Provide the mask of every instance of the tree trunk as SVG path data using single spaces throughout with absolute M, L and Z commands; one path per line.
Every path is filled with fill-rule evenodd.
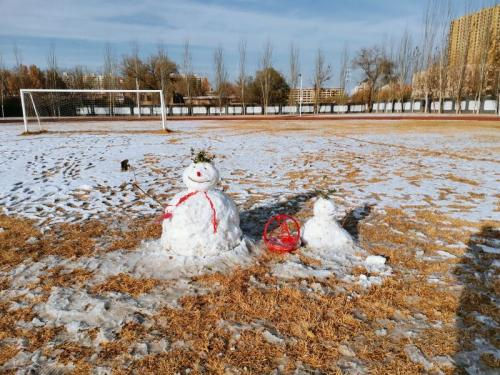
M 242 96 L 241 94 L 242 101 L 242 109 L 243 113 L 241 114 L 245 115 L 246 114 L 245 107 L 244 91 L 244 84 L 243 82 L 242 89 Z

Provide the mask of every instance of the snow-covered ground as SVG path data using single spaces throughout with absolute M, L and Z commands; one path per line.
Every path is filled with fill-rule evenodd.
M 155 195 L 170 196 L 182 188 L 181 174 L 190 161 L 190 149 L 208 148 L 219 157 L 215 160 L 222 175 L 222 183 L 238 204 L 243 205 L 252 197 L 259 197 L 255 204 L 266 204 L 279 198 L 296 195 L 320 188 L 337 189 L 340 207 L 351 208 L 369 202 L 378 206 L 421 206 L 435 209 L 467 220 L 500 219 L 500 213 L 496 209 L 500 167 L 498 152 L 498 128 L 459 129 L 455 132 L 378 132 L 372 128 L 368 134 L 362 134 L 359 128 L 350 132 L 346 123 L 336 132 L 337 124 L 317 126 L 309 131 L 302 123 L 287 132 L 268 132 L 261 129 L 245 130 L 244 124 L 231 123 L 222 127 L 216 122 L 170 122 L 169 127 L 179 132 L 170 135 L 113 133 L 118 130 L 139 130 L 141 125 L 115 122 L 109 123 L 53 125 L 50 129 L 64 130 L 87 129 L 111 130 L 109 134 L 59 133 L 20 137 L 20 126 L 3 126 L 0 130 L 0 204 L 7 214 L 20 214 L 43 223 L 69 222 L 113 215 L 139 216 L 159 212 L 159 206 L 132 186 L 134 172 L 120 172 L 120 160 L 128 159 L 134 168 L 137 181 L 142 188 Z M 143 128 L 152 129 L 152 123 L 144 123 Z
M 383 214 L 392 208 L 401 209 L 409 218 L 420 209 L 479 225 L 483 221 L 500 223 L 499 189 L 500 175 L 500 135 L 497 124 L 414 124 L 410 122 L 372 121 L 304 121 L 175 121 L 167 123 L 173 134 L 158 133 L 153 122 L 67 123 L 48 126 L 49 133 L 21 137 L 20 125 L 0 125 L 0 210 L 7 215 L 32 219 L 44 233 L 49 233 L 58 223 L 83 223 L 94 219 L 112 224 L 123 218 L 130 220 L 161 215 L 162 207 L 135 187 L 134 182 L 162 203 L 183 189 L 182 173 L 190 163 L 191 150 L 209 149 L 221 174 L 221 188 L 234 199 L 241 212 L 241 226 L 248 239 L 235 252 L 200 260 L 169 256 L 160 249 L 158 238 L 146 241 L 133 251 L 112 251 L 72 258 L 50 255 L 34 261 L 29 259 L 13 267 L 0 268 L 0 277 L 9 281 L 10 287 L 0 293 L 1 300 L 12 301 L 11 311 L 30 305 L 36 317 L 20 324 L 26 327 L 65 328 L 64 342 L 77 342 L 98 352 L 102 344 L 115 340 L 121 329 L 138 315 L 147 322 L 164 307 L 178 308 L 179 297 L 209 293 L 191 278 L 216 271 L 226 272 L 253 264 L 263 251 L 259 244 L 263 220 L 277 212 L 296 214 L 303 220 L 304 212 L 311 215 L 310 202 L 318 192 L 326 193 L 335 201 L 339 221 L 350 212 L 360 221 L 368 212 Z M 290 284 L 300 281 L 297 289 L 323 295 L 343 293 L 355 299 L 358 295 L 339 286 L 331 290 L 321 284 L 304 280 L 323 281 L 333 276 L 342 282 L 367 289 L 393 276 L 390 259 L 372 255 L 358 243 L 351 254 L 332 254 L 305 249 L 269 265 L 269 276 Z M 117 292 L 97 294 L 92 289 L 121 273 L 140 279 L 154 279 L 168 282 L 138 296 Z M 41 349 L 30 353 L 21 342 L 10 338 L 1 344 L 18 345 L 22 348 L 3 368 L 10 369 L 58 365 L 57 356 L 41 355 Z M 92 274 L 83 287 L 57 286 L 48 292 L 36 284 L 59 266 L 66 273 L 83 270 Z M 455 257 L 452 250 L 465 248 L 465 243 L 458 241 L 440 242 L 441 249 L 430 257 L 418 248 L 408 249 L 423 261 L 438 262 Z M 407 346 L 407 354 L 411 361 L 430 368 L 437 369 L 416 347 Z M 288 339 L 271 333 L 261 321 L 244 326 L 266 328 L 262 336 L 270 343 L 281 345 Z M 425 233 L 403 232 L 387 227 L 389 233 L 428 241 Z M 151 341 L 145 350 L 133 349 L 137 358 L 154 353 Z M 481 245 L 488 254 L 498 254 L 498 246 L 489 243 Z M 127 158 L 133 169 L 121 172 L 120 162 Z M 445 276 L 430 275 L 429 283 L 442 283 Z M 257 288 L 270 288 L 251 278 L 251 284 Z M 365 365 L 356 362 L 351 369 L 362 372 Z M 221 321 L 230 330 L 238 330 L 240 326 Z M 92 339 L 87 332 L 98 329 L 97 337 Z M 491 346 L 481 343 L 477 346 L 491 351 Z M 39 300 L 35 305 L 26 301 Z

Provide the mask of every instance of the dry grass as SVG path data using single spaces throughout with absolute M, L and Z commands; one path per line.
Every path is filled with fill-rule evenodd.
M 159 238 L 161 234 L 161 224 L 156 221 L 156 217 L 149 217 L 135 220 L 126 230 L 116 230 L 112 231 L 111 235 L 114 239 L 110 245 L 105 249 L 108 251 L 112 251 L 122 249 L 132 249 L 136 247 L 144 240 L 156 238 Z
M 1 278 L 0 279 L 0 291 L 6 290 L 10 287 L 10 283 L 8 279 L 3 277 Z
M 31 221 L 24 219 L 0 215 L 0 226 L 5 229 L 0 235 L 2 240 L 0 243 L 0 266 L 8 266 L 12 267 L 29 258 L 38 259 L 47 255 L 57 255 L 67 257 L 74 257 L 93 254 L 96 249 L 96 238 L 102 236 L 105 232 L 107 227 L 104 223 L 96 221 L 90 221 L 83 224 L 59 224 L 51 231 L 43 235 L 34 225 Z
M 496 369 L 500 369 L 500 359 L 499 359 L 492 353 L 485 353 L 481 355 L 481 360 L 486 364 L 492 368 Z
M 7 362 L 17 354 L 20 350 L 20 349 L 13 345 L 0 345 L 0 366 L 1 366 Z
M 47 344 L 56 336 L 61 329 L 59 328 L 40 328 L 24 329 L 17 325 L 20 322 L 29 322 L 36 316 L 31 307 L 27 307 L 13 310 L 9 308 L 10 304 L 3 301 L 0 305 L 0 341 L 9 338 L 24 338 L 26 341 L 27 350 L 32 351 L 36 350 Z
M 167 135 L 176 132 L 167 128 L 166 130 L 160 129 L 156 130 L 152 129 L 136 130 L 100 130 L 96 129 L 84 130 L 48 130 L 30 131 L 21 133 L 20 136 L 28 136 L 48 134 L 53 135 L 61 135 L 66 136 L 70 135 L 91 134 L 101 135 L 114 134 L 124 134 L 139 135 L 143 134 L 162 135 Z
M 450 296 L 438 287 L 424 282 L 401 278 L 389 279 L 381 286 L 372 288 L 368 293 L 360 291 L 359 299 L 351 299 L 345 294 L 336 296 L 302 292 L 290 287 L 274 287 L 276 281 L 265 279 L 268 289 L 259 289 L 249 285 L 250 276 L 260 279 L 267 276 L 269 258 L 261 264 L 249 269 L 238 270 L 231 275 L 218 274 L 197 278 L 198 282 L 218 285 L 217 292 L 202 296 L 185 297 L 181 301 L 182 309 L 164 309 L 155 318 L 160 331 L 173 342 L 181 339 L 189 345 L 183 349 L 145 358 L 135 363 L 136 368 L 145 368 L 151 373 L 166 371 L 178 371 L 187 367 L 200 374 L 203 369 L 211 369 L 216 373 L 223 373 L 223 369 L 228 367 L 247 368 L 246 373 L 265 373 L 271 371 L 286 356 L 290 369 L 294 369 L 298 361 L 331 374 L 339 370 L 335 365 L 339 359 L 338 346 L 343 343 L 350 343 L 358 356 L 370 364 L 373 373 L 387 373 L 390 369 L 403 374 L 412 374 L 422 369 L 411 362 L 402 351 L 405 341 L 377 337 L 373 332 L 379 319 L 392 319 L 396 310 L 409 316 L 417 312 L 423 313 L 430 319 L 450 320 L 454 315 L 458 299 Z M 271 344 L 264 340 L 260 331 L 244 330 L 239 340 L 235 340 L 225 328 L 220 326 L 221 320 L 235 324 L 258 324 L 285 339 L 282 345 Z M 449 353 L 451 343 L 457 338 L 448 332 L 441 337 L 448 337 L 448 342 L 435 346 L 431 335 L 421 337 L 421 346 L 433 346 L 433 352 L 442 355 Z M 322 282 L 329 288 L 339 283 L 334 279 Z M 355 312 L 365 314 L 366 322 L 355 317 Z M 363 338 L 359 345 L 352 340 Z
M 408 290 L 409 282 L 399 282 L 389 281 L 354 300 L 345 295 L 336 296 L 302 292 L 290 287 L 277 288 L 268 282 L 269 288 L 264 290 L 253 287 L 249 284 L 250 275 L 259 279 L 267 273 L 267 268 L 261 265 L 248 269 L 239 270 L 231 275 L 218 275 L 197 280 L 219 285 L 216 292 L 207 295 L 186 297 L 181 300 L 182 309 L 164 309 L 157 315 L 155 328 L 172 342 L 182 340 L 188 346 L 161 355 L 149 356 L 135 362 L 133 368 L 142 368 L 148 373 L 173 373 L 190 367 L 198 374 L 210 369 L 211 373 L 224 373 L 224 369 L 235 367 L 249 374 L 270 372 L 281 363 L 286 363 L 291 372 L 299 361 L 311 368 L 320 369 L 327 373 L 335 373 L 339 370 L 336 365 L 339 358 L 338 345 L 349 342 L 359 357 L 369 363 L 372 373 L 388 373 L 389 368 L 402 374 L 412 374 L 421 370 L 420 366 L 413 364 L 402 351 L 405 341 L 394 341 L 378 337 L 373 333 L 377 319 L 391 319 L 396 309 L 405 311 L 415 307 L 405 302 L 407 295 L 417 293 L 424 299 L 437 290 L 414 287 Z M 237 324 L 256 324 L 262 327 L 256 331 L 249 329 L 242 330 L 239 339 L 235 339 L 227 329 L 220 325 L 221 321 Z M 454 307 L 440 294 L 425 306 L 424 310 L 438 307 L 442 310 L 452 311 Z M 284 339 L 282 345 L 271 344 L 265 340 L 262 334 L 264 328 Z M 364 314 L 367 318 L 365 322 L 355 317 L 355 312 Z M 331 280 L 326 282 L 330 287 L 338 282 Z M 421 344 L 431 343 L 432 336 Z M 363 339 L 358 346 L 354 338 Z
M 68 342 L 55 346 L 62 351 L 56 356 L 61 363 L 74 363 L 79 373 L 91 372 L 90 358 L 97 353 L 96 364 L 119 370 L 127 362 L 130 371 L 149 374 L 181 372 L 189 368 L 192 374 L 238 372 L 244 374 L 269 373 L 281 365 L 285 373 L 292 373 L 301 364 L 307 369 L 331 373 L 343 373 L 338 364 L 343 355 L 339 350 L 342 345 L 348 346 L 372 374 L 408 374 L 423 373 L 423 368 L 409 359 L 403 350 L 406 344 L 416 345 L 428 358 L 445 355 L 454 356 L 458 351 L 467 349 L 476 337 L 483 337 L 494 342 L 496 333 L 479 326 L 472 315 L 476 311 L 492 317 L 496 314 L 495 306 L 484 289 L 476 291 L 469 286 L 480 283 L 469 273 L 454 275 L 459 262 L 472 268 L 471 272 L 484 272 L 489 261 L 478 263 L 463 257 L 463 250 L 446 246 L 460 241 L 469 244 L 472 231 L 492 222 L 474 223 L 455 219 L 427 210 L 417 210 L 410 216 L 404 210 L 387 208 L 382 212 L 374 212 L 360 223 L 350 220 L 343 222 L 350 230 L 359 229 L 360 243 L 372 253 L 386 256 L 395 273 L 381 285 L 365 290 L 332 278 L 323 280 L 307 279 L 302 282 L 321 284 L 327 294 L 298 290 L 298 280 L 287 282 L 278 280 L 270 274 L 270 267 L 284 257 L 265 253 L 251 268 L 233 270 L 230 274 L 213 273 L 194 278 L 192 282 L 208 290 L 205 294 L 185 296 L 179 300 L 179 308 L 165 307 L 150 319 L 148 325 L 135 322 L 125 323 L 115 340 L 100 345 L 98 350 Z M 84 254 L 96 251 L 92 246 L 102 246 L 103 251 L 136 246 L 144 238 L 159 235 L 159 228 L 142 223 L 130 227 L 139 229 L 131 236 L 117 232 L 104 236 L 100 226 L 62 227 L 57 233 L 58 241 L 51 240 L 57 247 L 45 252 L 78 256 L 67 248 L 71 242 L 87 234 L 95 243 L 85 245 Z M 35 317 L 30 307 L 7 312 L 9 304 L 0 305 L 0 339 L 23 336 L 28 338 L 30 349 L 45 347 L 57 337 L 59 331 L 54 329 L 36 329 L 28 333 L 16 326 L 16 321 L 28 321 Z M 149 292 L 160 283 L 156 280 L 139 280 L 124 274 L 119 274 L 94 287 L 92 293 L 121 292 L 135 297 Z M 63 286 L 84 284 L 93 274 L 79 269 L 68 272 L 61 268 L 54 268 L 38 283 L 47 294 L 54 285 Z M 166 352 L 134 359 L 130 350 L 137 342 L 148 342 L 152 336 L 167 339 L 173 346 Z M 429 328 L 418 330 L 416 337 L 394 336 L 379 336 L 374 333 L 379 328 L 413 330 L 412 318 L 421 313 L 430 324 L 440 322 L 442 328 Z M 416 256 L 416 249 L 422 250 L 427 257 L 443 249 L 457 255 L 456 259 L 444 261 L 424 261 Z M 19 226 L 19 236 L 26 239 L 34 235 L 30 222 L 21 221 L 11 225 L 4 235 L 15 226 Z M 18 352 L 16 347 L 2 347 L 0 351 L 0 361 L 6 361 Z M 469 285 L 468 291 L 451 290 L 446 286 L 457 285 L 456 276 Z M 498 365 L 494 357 L 485 352 L 481 361 L 493 368 Z M 298 253 L 300 260 L 309 267 L 319 265 L 316 261 Z M 267 342 L 266 330 L 284 341 L 280 343 Z M 439 277 L 445 285 L 426 282 L 430 275 Z M 469 328 L 463 330 L 454 325 L 458 316 Z M 9 246 L 24 246 L 21 242 L 9 236 Z M 362 268 L 353 270 L 354 275 L 367 272 Z M 456 369 L 441 369 L 448 374 Z M 257 287 L 253 279 L 266 287 Z M 120 240 L 120 245 L 107 245 Z M 347 292 L 334 292 L 343 287 Z
M 90 256 L 101 251 L 112 251 L 122 249 L 132 249 L 138 246 L 141 241 L 159 237 L 161 233 L 161 225 L 152 217 L 135 220 L 126 230 L 117 228 L 117 226 L 102 220 L 90 220 L 83 223 L 69 224 L 57 224 L 49 232 L 42 234 L 30 220 L 2 215 L 0 215 L 0 227 L 5 229 L 0 234 L 0 267 L 8 268 L 13 267 L 30 258 L 37 260 L 48 255 L 55 255 L 68 258 L 86 256 Z
M 33 222 L 26 219 L 16 218 L 0 214 L 0 227 L 4 229 L 0 234 L 0 267 L 7 265 L 14 265 L 23 261 L 26 257 L 26 253 L 34 251 L 34 246 L 27 244 L 27 240 L 32 237 L 38 237 L 40 234 L 39 230 L 34 227 Z
M 48 133 L 50 131 L 46 130 L 42 129 L 43 130 L 33 131 L 25 131 L 20 134 L 20 136 L 26 136 L 39 135 Z
M 122 273 L 107 279 L 104 283 L 98 285 L 92 288 L 92 293 L 101 294 L 107 292 L 113 292 L 126 293 L 136 297 L 142 294 L 147 293 L 152 289 L 160 284 L 159 280 L 151 279 L 136 279 Z
M 3 301 L 0 305 L 0 341 L 6 338 L 17 337 L 20 332 L 17 327 L 17 323 L 21 321 L 30 322 L 35 316 L 31 308 L 32 307 L 23 308 L 15 310 L 10 310 L 10 304 Z
M 47 297 L 53 287 L 76 287 L 81 286 L 87 281 L 92 278 L 93 272 L 83 269 L 75 269 L 69 272 L 68 272 L 62 267 L 55 267 L 55 268 L 48 270 L 46 274 L 42 276 L 38 282 L 28 285 L 28 288 L 32 289 L 40 287 Z
M 455 175 L 451 173 L 448 173 L 445 177 L 449 180 L 462 183 L 467 184 L 474 186 L 478 186 L 479 184 L 477 181 L 468 179 L 464 177 L 460 177 Z

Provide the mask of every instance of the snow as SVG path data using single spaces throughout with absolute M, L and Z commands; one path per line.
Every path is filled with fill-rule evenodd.
M 482 249 L 483 252 L 491 254 L 500 254 L 500 247 L 492 247 L 485 245 L 481 244 L 477 245 Z
M 373 285 L 381 285 L 383 280 L 382 277 L 378 276 L 367 276 L 363 274 L 361 276 L 360 274 L 358 279 L 357 284 L 361 285 L 364 288 L 369 288 Z
M 365 259 L 364 264 L 366 270 L 372 273 L 381 273 L 385 271 L 386 269 L 386 258 L 382 257 L 383 256 L 370 255 Z
M 120 172 L 120 161 L 127 158 L 134 167 L 138 182 L 142 188 L 157 195 L 169 194 L 179 189 L 180 175 L 183 168 L 188 166 L 189 149 L 210 148 L 211 152 L 221 157 L 216 160 L 222 171 L 222 184 L 229 187 L 233 199 L 240 205 L 255 193 L 263 194 L 261 205 L 283 196 L 300 194 L 309 190 L 311 178 L 318 183 L 325 179 L 339 191 L 334 194 L 340 210 L 356 208 L 366 203 L 375 203 L 379 206 L 398 206 L 429 205 L 424 198 L 438 202 L 441 211 L 460 218 L 474 221 L 490 219 L 498 220 L 500 213 L 495 211 L 497 183 L 500 174 L 497 161 L 492 158 L 488 149 L 481 150 L 482 145 L 488 146 L 492 140 L 437 133 L 417 134 L 358 134 L 354 137 L 333 133 L 326 137 L 318 130 L 291 132 L 294 136 L 243 130 L 229 132 L 217 127 L 217 122 L 180 121 L 169 124 L 177 133 L 166 136 L 144 133 L 128 134 L 117 131 L 144 129 L 148 124 L 137 125 L 124 122 L 79 124 L 73 123 L 55 125 L 53 130 L 68 131 L 81 128 L 111 131 L 97 136 L 93 134 L 57 133 L 38 136 L 19 136 L 20 127 L 3 125 L 0 134 L 1 151 L 0 176 L 0 205 L 6 213 L 20 214 L 47 225 L 52 222 L 75 222 L 92 218 L 107 217 L 119 213 L 134 217 L 159 213 L 161 207 L 130 185 L 134 180 L 133 172 Z M 471 208 L 465 211 L 450 206 L 460 197 L 478 193 L 485 196 L 466 200 Z M 287 173 L 303 169 L 303 158 L 307 158 L 308 178 L 295 180 L 292 185 Z M 352 182 L 343 178 L 343 171 L 350 167 L 359 170 L 360 178 Z M 478 185 L 471 185 L 446 178 L 449 173 L 475 181 Z M 474 160 L 437 154 L 437 152 L 451 152 Z M 440 197 L 441 189 L 449 191 L 445 197 Z
M 213 272 L 231 272 L 235 267 L 252 265 L 262 251 L 257 243 L 262 229 L 252 227 L 255 216 L 268 217 L 279 212 L 294 214 L 303 209 L 317 190 L 328 191 L 329 200 L 319 199 L 314 204 L 314 216 L 307 219 L 302 235 L 306 247 L 273 263 L 269 273 L 283 281 L 336 276 L 341 281 L 367 288 L 381 283 L 393 272 L 386 258 L 370 254 L 337 223 L 349 212 L 357 220 L 363 219 L 366 206 L 372 206 L 375 213 L 383 211 L 385 207 L 398 207 L 410 214 L 419 207 L 473 222 L 500 219 L 497 203 L 500 169 L 495 151 L 494 130 L 477 129 L 464 135 L 453 133 L 359 132 L 305 122 L 305 127 L 281 133 L 278 124 L 275 132 L 250 129 L 236 123 L 230 130 L 218 122 L 179 121 L 168 124 L 177 132 L 168 135 L 124 132 L 144 129 L 149 125 L 133 123 L 58 124 L 54 129 L 71 132 L 19 137 L 20 129 L 14 126 L 1 126 L 0 131 L 0 210 L 9 215 L 19 215 L 32 219 L 44 230 L 50 230 L 55 223 L 102 219 L 139 218 L 163 214 L 163 207 L 132 186 L 135 179 L 143 189 L 163 202 L 176 205 L 181 197 L 194 190 L 201 191 L 170 211 L 172 218 L 164 221 L 164 233 L 182 233 L 183 238 L 165 241 L 158 239 L 145 241 L 131 251 L 122 250 L 71 259 L 48 256 L 35 262 L 29 259 L 0 276 L 10 279 L 10 289 L 1 296 L 39 300 L 42 287 L 31 288 L 51 269 L 62 267 L 65 273 L 80 268 L 94 273 L 84 287 L 54 287 L 46 300 L 41 300 L 34 308 L 37 318 L 30 322 L 18 322 L 26 327 L 61 326 L 72 340 L 89 345 L 112 340 L 124 324 L 141 316 L 147 319 L 164 306 L 177 307 L 181 296 L 205 293 L 208 289 L 193 282 L 192 277 Z M 137 297 L 117 292 L 91 294 L 90 288 L 122 272 L 132 277 L 169 281 Z M 210 182 L 206 189 L 182 183 L 184 170 L 188 170 L 196 180 L 198 171 L 189 162 L 190 148 L 206 149 L 215 154 L 220 173 L 207 170 Z M 269 343 L 281 345 L 285 340 L 277 333 L 255 322 L 237 328 L 222 322 L 236 336 L 244 329 L 258 329 Z M 171 344 L 165 342 L 138 344 L 131 349 L 134 356 L 163 351 Z M 27 367 L 38 360 L 35 353 L 27 355 L 23 350 L 5 365 Z M 467 249 L 465 242 L 436 244 L 443 247 L 430 262 L 455 257 L 444 249 Z M 415 346 L 408 346 L 405 351 L 415 362 L 427 367 L 432 363 Z M 327 294 L 319 283 L 300 282 L 300 289 Z M 213 215 L 203 190 L 214 204 L 218 225 L 217 233 L 213 233 Z M 71 133 L 82 126 L 97 130 L 107 129 L 110 133 Z M 485 253 L 498 254 L 497 242 L 479 246 Z M 88 342 L 87 329 L 99 327 L 96 342 Z M 121 172 L 120 161 L 128 159 L 134 171 Z M 364 266 L 365 274 L 353 275 L 351 269 Z M 307 266 L 301 259 L 302 255 L 318 261 Z M 250 282 L 261 289 L 267 286 L 252 277 Z M 443 283 L 440 278 L 429 275 L 428 282 Z M 489 323 L 492 319 L 477 315 L 478 322 Z M 179 228 L 196 227 L 197 234 Z M 377 335 L 389 334 L 385 328 L 376 331 Z M 188 345 L 181 340 L 171 346 Z M 13 309 L 25 306 L 20 303 L 11 305 Z M 500 261 L 494 260 L 492 266 L 498 268 Z M 9 229 L 0 228 L 1 235 Z M 411 233 L 423 238 L 423 233 Z
M 426 371 L 430 371 L 434 366 L 433 365 L 426 357 L 419 348 L 414 345 L 406 345 L 405 348 L 405 352 L 408 356 L 412 362 L 422 365 Z
M 214 195 L 232 198 L 247 219 L 254 212 L 264 212 L 269 216 L 277 212 L 274 206 L 292 210 L 296 202 L 306 202 L 312 189 L 330 189 L 329 198 L 335 202 L 334 211 L 319 212 L 304 225 L 303 239 L 307 242 L 308 232 L 317 239 L 326 233 L 330 235 L 301 250 L 303 254 L 321 262 L 318 266 L 305 266 L 293 256 L 273 267 L 273 273 L 285 278 L 336 275 L 345 277 L 352 265 L 363 265 L 369 273 L 376 270 L 364 260 L 370 255 L 353 245 L 345 246 L 343 251 L 332 251 L 341 239 L 350 244 L 342 228 L 335 222 L 351 209 L 355 218 L 361 219 L 364 206 L 375 205 L 375 210 L 383 210 L 384 206 L 401 207 L 410 212 L 416 207 L 431 207 L 426 201 L 434 201 L 432 209 L 467 220 L 499 219 L 499 212 L 495 210 L 497 180 L 500 175 L 498 161 L 492 158 L 493 132 L 482 129 L 471 131 L 467 137 L 451 133 L 432 131 L 422 133 L 347 132 L 305 122 L 304 128 L 283 133 L 248 129 L 237 124 L 228 130 L 217 121 L 177 121 L 168 124 L 176 132 L 166 135 L 125 132 L 151 129 L 150 123 L 118 122 L 108 123 L 71 123 L 54 125 L 52 130 L 62 131 L 38 136 L 18 136 L 21 128 L 5 125 L 1 127 L 0 206 L 5 213 L 34 219 L 44 230 L 50 230 L 52 224 L 59 222 L 80 222 L 85 220 L 126 216 L 131 218 L 158 215 L 163 211 L 162 207 L 132 186 L 135 179 L 143 189 L 163 202 L 176 203 L 185 190 L 181 183 L 184 170 L 188 170 L 190 149 L 209 149 L 216 157 L 215 161 L 220 168 L 220 185 L 225 191 L 209 191 L 213 201 L 220 201 Z M 165 254 L 159 241 L 147 241 L 135 252 L 115 252 L 85 260 L 84 268 L 98 269 L 100 278 L 126 271 L 137 276 L 167 279 L 204 272 L 219 263 L 227 266 L 250 263 L 256 250 L 246 239 L 240 245 L 229 239 L 234 251 L 219 254 L 211 249 L 188 260 L 184 248 L 178 253 Z M 199 218 L 206 236 L 210 233 L 211 214 L 205 198 L 201 195 L 191 198 L 177 208 L 180 212 L 188 203 L 204 209 Z M 43 268 L 30 274 L 31 265 L 17 275 L 16 280 L 33 279 Z M 62 263 L 69 268 L 78 266 L 59 259 L 47 258 L 44 265 Z M 468 210 L 458 210 L 449 206 L 462 201 L 463 197 L 467 197 Z M 108 130 L 108 134 L 71 133 L 82 128 L 93 130 Z M 473 185 L 446 178 L 450 173 L 478 183 Z M 120 160 L 128 159 L 134 170 L 121 173 Z M 345 178 L 345 170 L 355 170 L 360 174 L 355 180 Z M 164 221 L 166 233 L 176 217 L 183 216 L 174 214 L 173 219 Z M 200 248 L 214 240 L 196 242 Z M 383 275 L 390 271 L 380 267 L 377 271 Z M 376 274 L 360 281 L 365 284 Z M 237 229 L 231 239 L 240 237 Z M 449 245 L 465 247 L 463 243 Z M 228 204 L 220 197 L 221 205 Z M 236 228 L 235 220 L 229 227 Z M 486 246 L 486 251 L 497 251 Z

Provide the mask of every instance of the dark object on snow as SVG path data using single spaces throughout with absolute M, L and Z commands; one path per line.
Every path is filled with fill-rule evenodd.
M 124 159 L 126 160 L 121 161 L 121 171 L 123 172 L 128 171 L 130 164 L 129 166 L 128 159 Z

